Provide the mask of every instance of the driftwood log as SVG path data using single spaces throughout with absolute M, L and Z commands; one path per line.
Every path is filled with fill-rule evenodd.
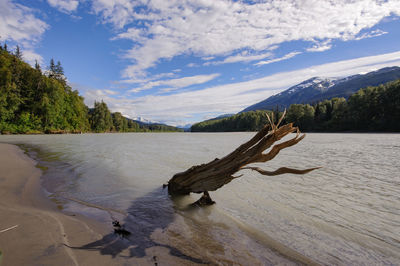
M 208 191 L 214 191 L 238 177 L 243 175 L 235 176 L 234 174 L 241 170 L 247 169 L 256 171 L 263 175 L 272 176 L 288 173 L 297 174 L 304 174 L 321 167 L 319 167 L 301 170 L 284 167 L 278 169 L 274 171 L 267 171 L 258 167 L 246 166 L 253 163 L 262 163 L 271 160 L 283 149 L 295 145 L 305 137 L 305 133 L 301 135 L 299 129 L 291 123 L 281 126 L 279 126 L 284 116 L 276 124 L 268 117 L 270 123 L 266 125 L 251 139 L 226 156 L 220 159 L 217 158 L 208 163 L 194 166 L 183 172 L 175 174 L 169 181 L 167 185 L 169 193 L 173 195 L 183 195 L 191 193 L 204 193 L 202 197 L 194 204 L 201 205 L 207 205 L 215 203 L 210 198 Z M 274 144 L 292 132 L 297 134 L 289 140 Z M 270 148 L 269 152 L 263 152 Z

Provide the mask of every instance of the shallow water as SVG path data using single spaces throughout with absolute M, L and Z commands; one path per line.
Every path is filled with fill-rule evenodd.
M 88 248 L 95 246 L 106 254 L 118 255 L 118 250 L 131 246 L 130 255 L 136 257 L 146 256 L 146 249 L 155 246 L 165 247 L 173 255 L 192 263 L 288 264 L 292 261 L 302 261 L 302 255 L 317 263 L 329 265 L 372 264 L 400 264 L 400 134 L 308 134 L 306 138 L 295 146 L 282 151 L 274 160 L 261 166 L 271 171 L 282 166 L 304 168 L 319 166 L 323 168 L 302 176 L 290 175 L 267 177 L 245 170 L 242 176 L 210 195 L 218 203 L 209 209 L 186 209 L 187 205 L 197 199 L 197 195 L 171 200 L 161 188 L 175 173 L 185 170 L 191 166 L 220 158 L 250 138 L 255 133 L 203 133 L 127 134 L 92 134 L 74 135 L 0 136 L 0 142 L 21 144 L 40 160 L 42 166 L 48 167 L 42 182 L 52 198 L 68 211 L 79 211 L 107 223 L 112 219 L 97 208 L 102 208 L 122 220 L 136 237 L 129 242 L 110 250 L 101 250 L 111 236 L 106 236 L 97 243 L 88 243 Z

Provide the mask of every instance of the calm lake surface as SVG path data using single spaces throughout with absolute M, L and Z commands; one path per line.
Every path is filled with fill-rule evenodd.
M 248 170 L 241 171 L 242 176 L 210 195 L 218 203 L 210 208 L 198 209 L 188 208 L 188 204 L 196 200 L 200 195 L 193 195 L 178 199 L 170 199 L 166 191 L 161 188 L 174 174 L 185 170 L 193 165 L 204 163 L 225 155 L 252 137 L 255 133 L 126 133 L 119 134 L 48 135 L 28 136 L 0 136 L 0 142 L 20 144 L 44 166 L 48 168 L 43 177 L 43 184 L 52 199 L 67 211 L 83 213 L 108 224 L 113 217 L 123 221 L 136 238 L 130 242 L 132 256 L 141 257 L 146 256 L 146 249 L 153 246 L 160 246 L 170 249 L 171 255 L 186 259 L 191 263 L 210 263 L 228 264 L 234 262 L 246 265 L 261 264 L 289 264 L 301 261 L 303 256 L 319 264 L 358 265 L 400 265 L 400 134 L 307 134 L 306 138 L 298 144 L 283 151 L 272 161 L 259 165 L 268 170 L 274 170 L 282 166 L 298 168 L 324 167 L 303 176 L 289 174 L 272 177 L 267 177 Z

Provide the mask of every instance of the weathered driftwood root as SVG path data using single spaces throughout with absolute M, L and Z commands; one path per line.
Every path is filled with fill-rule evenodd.
M 257 167 L 244 166 L 254 163 L 259 163 L 266 162 L 273 159 L 283 149 L 295 145 L 305 137 L 305 134 L 301 135 L 299 129 L 290 123 L 283 126 L 279 126 L 284 116 L 280 120 L 276 125 L 270 119 L 270 124 L 265 126 L 251 139 L 226 156 L 220 159 L 216 159 L 206 164 L 194 166 L 183 172 L 175 174 L 169 181 L 167 186 L 170 194 L 188 194 L 192 192 L 197 193 L 204 193 L 202 198 L 205 197 L 212 201 L 207 191 L 214 191 L 236 178 L 241 177 L 233 175 L 240 170 L 247 169 L 253 170 L 265 175 L 278 175 L 287 173 L 298 174 L 304 174 L 318 168 L 313 168 L 302 170 L 294 169 L 283 167 L 275 171 L 267 171 Z M 295 137 L 277 144 L 274 144 L 289 134 L 296 132 Z M 267 153 L 263 153 L 266 149 L 270 149 Z

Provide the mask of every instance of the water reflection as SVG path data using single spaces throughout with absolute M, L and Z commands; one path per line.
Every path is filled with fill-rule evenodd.
M 130 232 L 129 236 L 123 237 L 119 236 L 113 232 L 106 235 L 101 239 L 84 245 L 79 247 L 69 247 L 76 249 L 94 250 L 99 252 L 103 255 L 110 255 L 114 258 L 117 256 L 132 258 L 142 258 L 146 256 L 146 249 L 153 247 L 163 247 L 168 249 L 170 255 L 195 263 L 202 264 L 208 263 L 200 259 L 185 254 L 176 247 L 166 244 L 159 243 L 152 239 L 152 234 L 157 230 L 165 231 L 175 218 L 176 212 L 174 202 L 169 196 L 166 190 L 161 188 L 153 191 L 140 198 L 134 200 L 127 211 L 128 215 L 124 220 L 122 225 L 126 230 Z M 120 255 L 125 249 L 129 249 L 129 255 Z

